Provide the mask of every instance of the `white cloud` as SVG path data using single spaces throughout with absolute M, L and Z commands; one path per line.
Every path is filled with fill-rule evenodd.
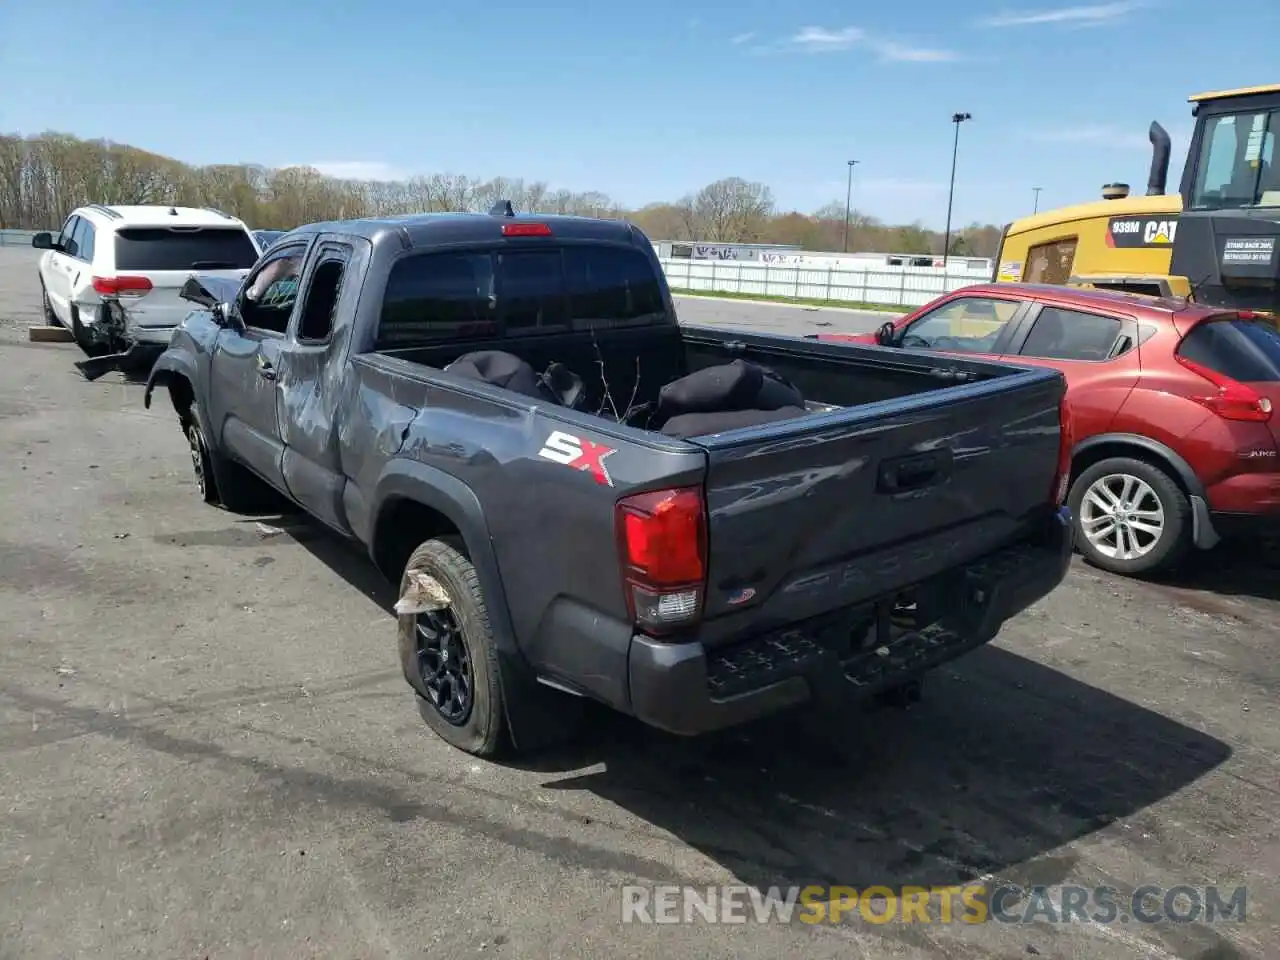
M 789 45 L 807 52 L 818 53 L 845 50 L 862 40 L 866 33 L 858 27 L 848 27 L 837 30 L 829 30 L 821 27 L 809 26 L 803 28 L 790 38 Z
M 317 161 L 305 164 L 328 176 L 340 179 L 384 181 L 397 181 L 407 179 L 409 175 L 404 171 L 383 161 Z
M 983 25 L 990 27 L 1006 27 L 1049 24 L 1064 24 L 1076 26 L 1096 26 L 1113 22 L 1142 7 L 1144 3 L 1139 0 L 1121 0 L 1121 2 L 1071 6 L 1046 10 L 1017 13 L 1009 12 L 996 15 L 984 20 Z
M 863 29 L 856 27 L 833 29 L 815 26 L 805 26 L 789 37 L 772 43 L 756 44 L 747 49 L 754 54 L 794 53 L 819 54 L 840 52 L 859 47 L 874 50 L 882 62 L 948 62 L 960 59 L 959 55 L 948 50 L 918 46 L 902 42 L 869 36 Z M 744 33 L 732 38 L 733 45 L 742 45 L 754 38 L 755 33 Z
M 946 50 L 912 46 L 892 41 L 876 41 L 875 46 L 882 60 L 896 62 L 952 62 L 960 59 L 957 53 Z

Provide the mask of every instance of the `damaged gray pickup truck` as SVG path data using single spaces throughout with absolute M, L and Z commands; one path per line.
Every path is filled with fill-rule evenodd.
M 308 225 L 283 236 L 240 285 L 192 276 L 184 295 L 196 304 L 151 372 L 145 395 L 165 386 L 190 447 L 197 487 L 206 502 L 247 510 L 268 487 L 362 547 L 400 589 L 398 658 L 427 725 L 448 743 L 480 756 L 541 745 L 587 697 L 671 732 L 690 736 L 807 704 L 843 709 L 884 696 L 911 699 L 924 672 L 991 640 L 1007 620 L 1057 587 L 1068 566 L 1073 542 L 1063 502 L 1071 447 L 1061 374 L 919 352 L 682 326 L 651 242 L 632 224 L 581 218 L 516 216 L 508 204 L 487 214 L 438 214 Z

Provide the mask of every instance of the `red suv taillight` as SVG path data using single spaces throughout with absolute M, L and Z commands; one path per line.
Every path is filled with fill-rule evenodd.
M 700 487 L 686 487 L 647 492 L 624 498 L 616 504 L 617 535 L 624 588 L 629 613 L 634 622 L 647 633 L 658 634 L 689 625 L 701 616 L 704 594 L 707 560 L 707 526 L 705 504 Z
M 134 297 L 144 295 L 152 290 L 152 283 L 147 277 L 139 276 L 95 277 L 92 280 L 93 289 L 101 296 L 108 297 Z
M 1051 499 L 1055 505 L 1060 506 L 1065 502 L 1069 491 L 1074 442 L 1073 429 L 1070 407 L 1065 395 L 1059 403 L 1060 425 L 1058 460 L 1054 482 L 1051 492 Z
M 1176 361 L 1189 371 L 1204 379 L 1218 389 L 1214 394 L 1193 395 L 1189 398 L 1201 404 L 1224 419 L 1236 421 L 1257 422 L 1266 422 L 1270 420 L 1273 408 L 1270 400 L 1246 385 L 1226 377 L 1211 369 L 1179 355 L 1175 355 Z

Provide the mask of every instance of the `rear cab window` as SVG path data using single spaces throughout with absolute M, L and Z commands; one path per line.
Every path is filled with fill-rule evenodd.
M 1182 339 L 1177 351 L 1178 356 L 1230 379 L 1241 383 L 1280 382 L 1280 331 L 1272 322 L 1258 318 L 1245 318 L 1229 314 L 1219 317 L 1209 317 L 1199 323 Z
M 640 250 L 603 244 L 571 244 L 552 248 L 525 249 L 514 247 L 468 251 L 427 252 L 404 257 L 392 267 L 383 299 L 376 349 L 388 349 L 465 339 L 561 332 L 615 326 L 645 325 L 667 320 L 658 271 Z
M 253 267 L 259 255 L 247 230 L 222 227 L 127 227 L 116 231 L 114 243 L 117 271 L 183 271 L 195 269 L 238 269 Z

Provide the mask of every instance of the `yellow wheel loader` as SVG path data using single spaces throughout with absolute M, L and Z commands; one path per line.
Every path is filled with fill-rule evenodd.
M 1196 121 L 1178 193 L 1165 193 L 1171 152 L 1170 138 L 1158 122 L 1151 125 L 1152 158 L 1146 196 L 1131 196 L 1126 183 L 1104 185 L 1101 200 L 1040 213 L 1006 225 L 995 261 L 994 280 L 1089 286 L 1157 296 L 1178 296 L 1228 308 L 1280 314 L 1280 169 L 1274 143 L 1280 131 L 1280 88 L 1279 84 L 1200 94 L 1190 97 Z

